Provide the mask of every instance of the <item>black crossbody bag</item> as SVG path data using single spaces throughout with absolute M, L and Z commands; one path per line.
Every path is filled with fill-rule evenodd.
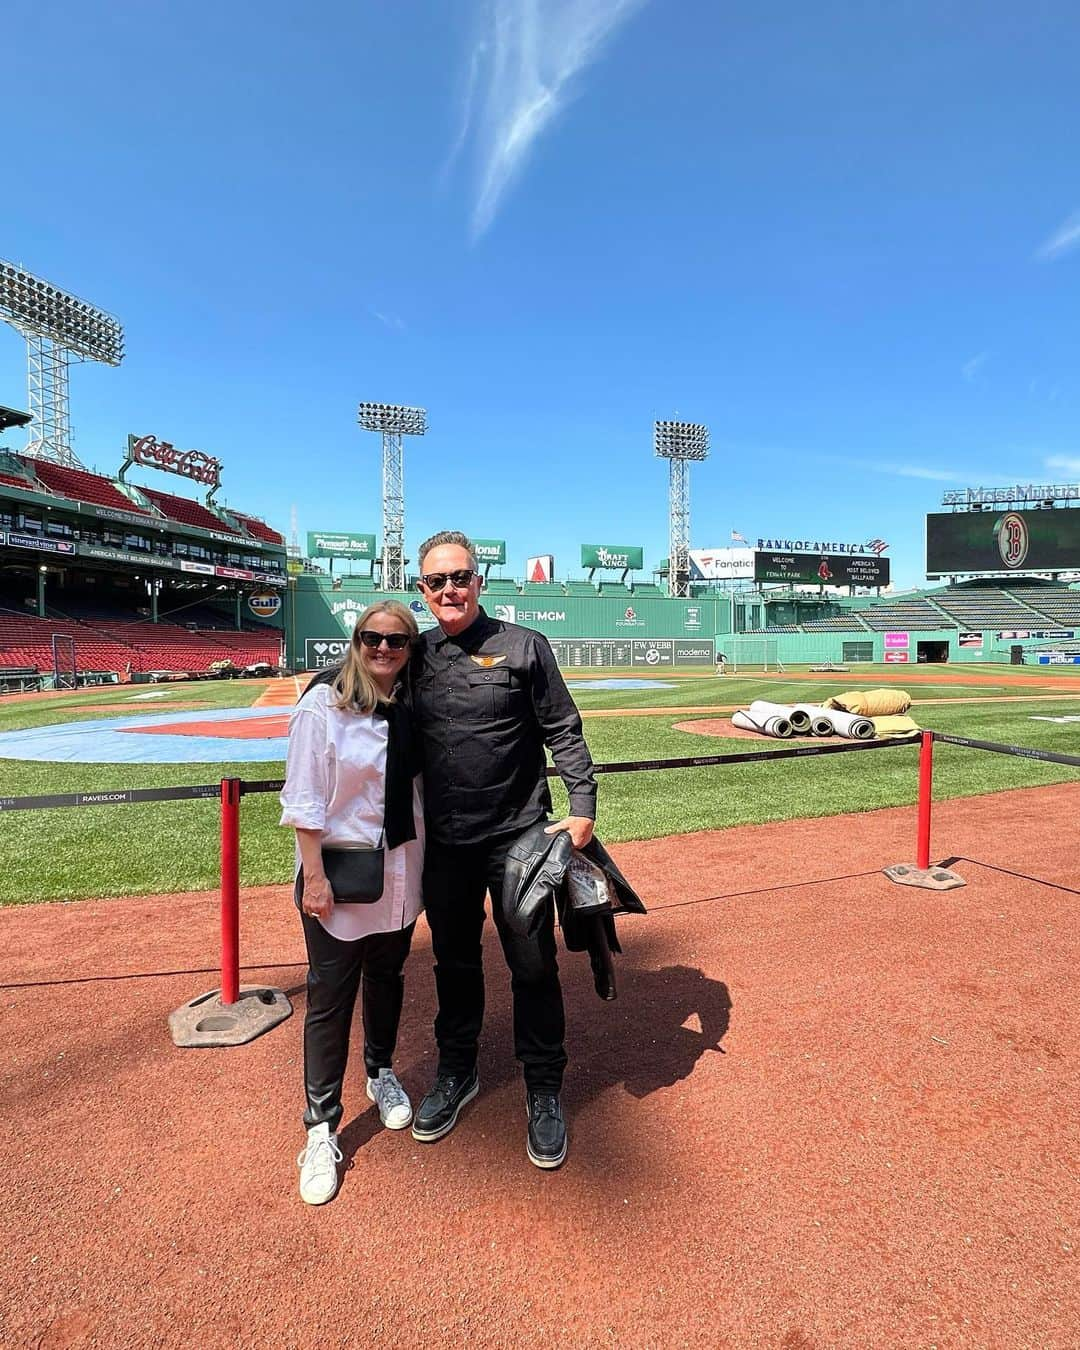
M 324 871 L 336 904 L 371 904 L 381 899 L 384 887 L 384 858 L 383 835 L 381 832 L 376 846 L 358 845 L 339 847 L 327 846 L 322 848 L 321 853 Z

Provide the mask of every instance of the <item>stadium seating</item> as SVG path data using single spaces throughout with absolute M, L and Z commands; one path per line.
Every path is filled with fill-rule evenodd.
M 849 632 L 857 630 L 866 630 L 866 626 L 860 621 L 859 612 L 851 611 L 845 616 L 833 616 L 825 619 L 804 621 L 801 625 L 801 630 L 809 633 L 822 632 Z
M 656 596 L 663 597 L 666 593 L 656 583 L 650 582 L 635 582 L 633 588 L 633 593 L 637 596 Z
M 105 476 L 39 459 L 20 458 L 23 466 L 52 493 L 76 501 L 86 502 L 114 509 L 150 515 L 145 507 L 132 497 L 127 495 L 110 479 Z
M 595 597 L 597 593 L 597 588 L 589 580 L 568 580 L 564 583 L 567 596 L 580 596 Z
M 1065 588 L 1037 587 L 1014 588 L 1010 587 L 1006 593 L 1023 602 L 1041 618 L 1049 621 L 1055 626 L 1080 627 L 1080 591 Z
M 959 627 L 975 630 L 998 628 L 1030 628 L 1037 625 L 1039 617 L 1035 611 L 1000 588 L 987 586 L 950 588 L 933 593 L 933 602 Z
M 622 583 L 605 581 L 601 583 L 598 589 L 600 595 L 609 598 L 632 598 L 634 592 Z
M 521 593 L 535 599 L 544 597 L 563 598 L 565 594 L 562 583 L 556 582 L 525 582 Z
M 493 595 L 518 595 L 518 585 L 512 578 L 493 578 L 489 577 L 484 582 L 484 592 Z
M 284 545 L 284 537 L 258 518 L 238 512 L 230 508 L 229 515 L 249 534 L 258 539 L 279 545 Z
M 221 533 L 238 534 L 237 530 L 232 526 L 198 502 L 156 489 L 145 488 L 141 490 L 166 518 L 203 529 Z

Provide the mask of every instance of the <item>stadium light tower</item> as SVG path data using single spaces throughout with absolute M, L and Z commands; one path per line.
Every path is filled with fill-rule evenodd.
M 366 402 L 359 404 L 358 419 L 361 429 L 382 433 L 382 484 L 383 506 L 382 585 L 385 591 L 404 591 L 406 587 L 404 548 L 404 492 L 403 439 L 405 435 L 423 436 L 427 429 L 427 415 L 424 409 L 379 403 Z
M 79 463 L 72 449 L 69 410 L 69 364 L 90 359 L 118 367 L 124 356 L 123 332 L 118 319 L 10 263 L 0 259 L 0 318 L 18 331 L 27 342 L 29 399 L 31 422 L 26 454 L 76 468 Z
M 656 421 L 654 425 L 655 456 L 670 460 L 669 497 L 669 534 L 668 589 L 671 596 L 689 596 L 690 511 L 688 462 L 706 460 L 709 449 L 709 430 L 706 425 L 674 421 Z

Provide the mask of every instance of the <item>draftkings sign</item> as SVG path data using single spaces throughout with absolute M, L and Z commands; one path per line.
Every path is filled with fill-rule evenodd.
M 596 545 L 582 544 L 581 549 L 581 566 L 588 569 L 629 570 L 641 570 L 643 566 L 643 548 L 639 546 L 607 545 L 602 544 Z

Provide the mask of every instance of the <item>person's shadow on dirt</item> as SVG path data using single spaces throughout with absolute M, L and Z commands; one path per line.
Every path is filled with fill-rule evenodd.
M 574 1001 L 581 1016 L 573 1029 L 571 1072 L 575 1097 L 580 1098 L 579 1077 L 588 1094 L 620 1083 L 638 1100 L 689 1077 L 701 1057 L 710 1052 L 724 1053 L 721 1042 L 729 1027 L 732 1003 L 727 984 L 707 977 L 701 969 L 680 965 L 652 969 L 618 966 L 619 999 L 611 1004 L 596 1003 L 595 1016 L 587 1002 L 591 989 L 574 990 Z
M 569 1065 L 565 1093 L 575 1109 L 619 1084 L 637 1100 L 687 1079 L 703 1055 L 723 1052 L 721 1042 L 728 1029 L 733 1004 L 726 983 L 707 977 L 701 969 L 679 964 L 656 969 L 630 965 L 626 956 L 616 960 L 619 998 L 607 1003 L 596 996 L 587 959 L 577 954 L 560 953 L 561 975 L 567 1012 Z M 520 1080 L 520 1067 L 513 1058 L 512 1019 L 507 990 L 498 988 L 506 974 L 496 951 L 487 963 L 488 1003 L 481 1040 L 481 1081 L 486 1094 Z M 432 1079 L 437 1056 L 431 1038 L 429 990 L 407 1004 L 402 1025 L 403 1054 L 398 1073 L 414 1094 L 414 1106 Z M 357 1115 L 349 1115 L 338 1139 L 347 1165 L 382 1130 L 376 1110 L 365 1103 Z M 359 1029 L 355 1027 L 353 1055 L 360 1060 Z M 358 1081 L 350 1064 L 349 1084 Z

